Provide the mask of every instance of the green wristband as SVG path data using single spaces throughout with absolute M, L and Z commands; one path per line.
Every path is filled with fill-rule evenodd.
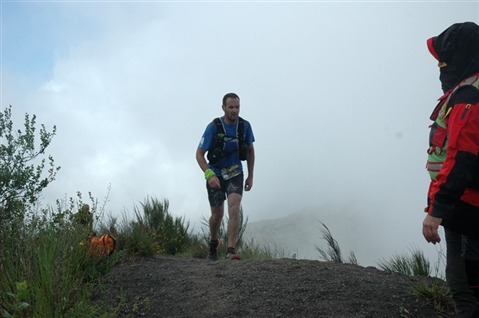
M 213 176 L 215 176 L 215 174 L 211 169 L 207 169 L 204 174 L 205 175 L 205 179 L 208 180 Z

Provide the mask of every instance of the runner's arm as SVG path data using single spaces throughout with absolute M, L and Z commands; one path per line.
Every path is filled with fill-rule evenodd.
M 246 179 L 245 184 L 245 191 L 249 191 L 252 188 L 253 184 L 254 165 L 255 161 L 255 152 L 253 144 L 251 144 L 248 148 L 247 164 L 248 176 Z
M 209 169 L 209 167 L 205 158 L 205 156 L 206 150 L 202 149 L 203 148 L 198 147 L 196 153 L 196 159 L 199 165 L 203 172 L 204 172 Z

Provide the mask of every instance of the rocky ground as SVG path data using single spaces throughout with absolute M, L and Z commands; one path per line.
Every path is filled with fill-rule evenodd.
M 199 259 L 162 255 L 149 258 L 133 258 L 117 264 L 105 281 L 104 290 L 109 300 L 109 306 L 120 309 L 118 317 L 389 317 L 452 317 L 451 310 L 439 313 L 431 305 L 417 299 L 412 293 L 412 284 L 424 281 L 432 283 L 432 279 L 410 277 L 394 273 L 388 273 L 375 268 L 312 260 L 279 259 L 273 260 L 243 260 L 239 261 L 221 260 L 214 262 Z M 444 282 L 435 280 L 437 284 Z

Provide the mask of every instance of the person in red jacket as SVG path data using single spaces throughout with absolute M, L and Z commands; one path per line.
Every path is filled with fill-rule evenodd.
M 441 241 L 438 231 L 439 224 L 444 226 L 447 253 L 446 280 L 450 290 L 458 317 L 479 317 L 479 88 L 479 26 L 472 22 L 454 24 L 438 35 L 427 40 L 427 45 L 430 52 L 438 61 L 440 70 L 440 80 L 444 94 L 431 115 L 432 121 L 429 143 L 427 169 L 431 177 L 428 195 L 427 214 L 423 222 L 423 234 L 427 242 L 435 244 Z

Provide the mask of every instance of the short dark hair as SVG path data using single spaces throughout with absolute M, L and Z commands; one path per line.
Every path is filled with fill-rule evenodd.
M 223 97 L 222 104 L 224 107 L 226 104 L 226 102 L 228 98 L 234 98 L 239 100 L 240 99 L 238 95 L 234 93 L 229 93 L 227 94 Z

